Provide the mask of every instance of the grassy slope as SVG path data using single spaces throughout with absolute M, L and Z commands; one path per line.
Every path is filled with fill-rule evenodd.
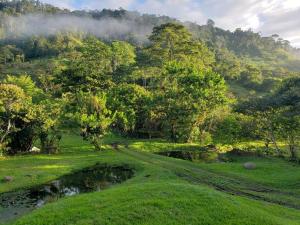
M 244 158 L 239 158 L 235 161 L 230 163 L 219 163 L 205 164 L 201 164 L 201 167 L 218 173 L 230 176 L 234 176 L 240 178 L 245 178 L 249 180 L 257 182 L 274 187 L 282 189 L 293 190 L 297 191 L 300 196 L 300 174 L 299 165 L 291 163 L 287 163 L 283 160 L 275 158 L 260 158 L 242 157 Z M 258 169 L 253 171 L 247 170 L 241 170 L 241 163 L 250 161 L 255 161 L 256 165 Z
M 195 164 L 185 161 L 167 158 L 147 153 L 133 152 L 129 150 L 115 151 L 110 150 L 100 153 L 92 152 L 90 146 L 76 138 L 64 138 L 64 153 L 52 156 L 21 156 L 0 160 L 0 177 L 12 174 L 15 178 L 15 182 L 0 185 L 0 192 L 3 192 L 48 181 L 73 170 L 100 162 L 107 162 L 115 164 L 128 163 L 136 169 L 136 174 L 134 178 L 103 192 L 85 194 L 73 197 L 62 199 L 55 203 L 50 204 L 18 220 L 16 224 L 36 225 L 41 224 L 80 224 L 84 225 L 93 224 L 234 224 L 300 224 L 300 215 L 299 210 L 235 195 L 231 195 L 214 189 L 214 182 L 226 186 L 229 180 L 237 176 L 242 180 L 246 178 L 258 185 L 265 184 L 266 172 L 264 166 L 269 168 L 271 161 L 251 158 L 260 165 L 256 171 L 245 171 L 241 169 L 241 162 L 222 164 Z M 299 168 L 293 168 L 285 162 L 279 160 L 275 170 L 279 178 L 272 178 L 272 185 L 278 187 L 284 182 L 287 186 L 294 185 L 299 176 Z M 143 148 L 143 143 L 131 144 Z M 290 176 L 286 179 L 286 173 L 290 169 Z M 146 144 L 145 148 L 151 148 L 150 144 Z M 28 178 L 29 174 L 34 176 Z M 239 184 L 235 188 L 240 188 Z M 190 180 L 185 178 L 194 178 Z

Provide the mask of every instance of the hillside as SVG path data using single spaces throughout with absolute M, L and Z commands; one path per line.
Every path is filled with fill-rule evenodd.
M 26 73 L 33 75 L 31 71 L 17 69 L 16 71 L 10 68 L 19 68 L 18 62 L 29 62 L 36 59 L 54 57 L 78 47 L 84 38 L 90 35 L 94 35 L 107 42 L 115 40 L 122 40 L 127 41 L 139 48 L 148 44 L 147 38 L 151 33 L 153 27 L 170 22 L 181 23 L 166 16 L 159 16 L 143 14 L 124 10 L 76 11 L 63 10 L 53 6 L 35 1 L 0 1 L 0 45 L 1 51 L 0 60 L 5 64 L 1 72 L 9 71 L 13 74 Z M 299 75 L 300 67 L 299 50 L 292 47 L 289 42 L 282 39 L 276 34 L 269 37 L 264 37 L 250 30 L 244 31 L 238 28 L 233 32 L 224 30 L 215 26 L 213 21 L 209 20 L 205 26 L 187 22 L 183 24 L 191 31 L 195 39 L 199 39 L 208 46 L 215 55 L 215 61 L 214 70 L 224 76 L 229 83 L 235 95 L 239 97 L 244 96 L 239 94 L 239 89 L 246 89 L 248 93 L 254 93 L 260 95 L 270 92 L 273 87 L 277 85 L 281 79 Z

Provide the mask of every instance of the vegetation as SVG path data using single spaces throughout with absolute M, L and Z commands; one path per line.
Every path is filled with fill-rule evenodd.
M 0 179 L 10 174 L 16 179 L 12 182 L 1 183 L 0 193 L 16 190 L 48 182 L 68 173 L 98 163 L 129 164 L 135 168 L 136 177 L 105 192 L 87 194 L 72 198 L 67 198 L 46 206 L 18 220 L 16 224 L 182 224 L 193 224 L 299 224 L 299 184 L 300 104 L 300 66 L 299 51 L 277 35 L 263 37 L 256 33 L 239 29 L 233 32 L 216 28 L 212 19 L 202 26 L 191 23 L 182 23 L 171 18 L 151 16 L 123 10 L 83 11 L 64 10 L 32 0 L 12 1 L 1 0 L 0 6 Z M 88 32 L 65 30 L 53 34 L 23 35 L 14 31 L 14 24 L 7 26 L 7 18 L 21 18 L 25 15 L 36 16 L 42 15 L 50 17 L 62 15 L 99 20 L 131 21 L 138 31 L 142 27 L 150 27 L 152 31 L 148 38 L 141 38 L 139 32 L 132 32 L 98 37 Z M 203 159 L 190 162 L 163 157 L 152 153 L 170 153 L 171 151 L 204 155 Z M 252 161 L 257 168 L 253 170 L 246 170 L 242 165 Z M 39 150 L 44 154 L 31 155 Z

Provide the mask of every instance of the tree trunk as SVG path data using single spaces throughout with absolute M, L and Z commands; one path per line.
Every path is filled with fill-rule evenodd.
M 177 142 L 176 137 L 176 129 L 174 124 L 172 122 L 171 129 L 171 139 L 175 142 Z
M 297 160 L 297 156 L 295 143 L 294 138 L 293 136 L 289 136 L 288 139 L 289 143 L 289 147 L 290 155 L 292 161 L 296 161 Z
M 2 144 L 7 136 L 9 134 L 12 127 L 11 121 L 9 118 L 8 123 L 8 124 L 5 132 L 2 136 L 0 140 L 1 145 Z
M 274 145 L 278 155 L 281 156 L 282 156 L 282 154 L 280 148 L 279 148 L 274 134 L 272 130 L 271 132 L 270 135 L 271 139 L 270 137 L 271 140 Z

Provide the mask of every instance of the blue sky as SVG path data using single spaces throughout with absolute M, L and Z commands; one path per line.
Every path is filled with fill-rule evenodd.
M 190 21 L 202 24 L 206 22 L 209 17 L 216 22 L 216 25 L 225 29 L 233 30 L 238 27 L 245 29 L 252 29 L 265 35 L 279 34 L 282 37 L 291 41 L 294 46 L 300 47 L 300 0 L 41 0 L 63 8 L 76 9 L 101 9 L 105 8 L 116 9 L 121 7 L 130 10 L 136 10 L 142 13 L 146 13 L 162 15 L 167 15 L 185 21 Z

